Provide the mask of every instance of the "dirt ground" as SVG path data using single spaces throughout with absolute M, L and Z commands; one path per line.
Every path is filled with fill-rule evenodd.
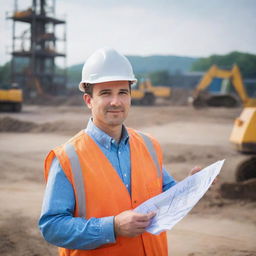
M 220 175 L 218 184 L 211 188 L 190 213 L 168 233 L 169 249 L 169 255 L 178 256 L 200 256 L 204 255 L 217 256 L 248 256 L 256 255 L 256 203 L 248 200 L 233 200 L 222 198 L 219 191 L 220 185 L 225 182 L 233 182 L 235 166 L 245 157 L 236 152 L 228 141 L 234 120 L 240 113 L 241 109 L 208 108 L 201 110 L 195 110 L 189 106 L 173 106 L 169 104 L 162 104 L 152 107 L 133 106 L 126 123 L 127 125 L 151 134 L 159 140 L 163 148 L 166 168 L 176 180 L 182 180 L 191 168 L 196 165 L 205 166 L 218 160 L 225 158 L 226 162 Z M 12 256 L 16 255 L 25 256 L 57 255 L 57 249 L 43 240 L 37 227 L 37 221 L 39 217 L 44 190 L 43 171 L 43 160 L 50 149 L 66 141 L 71 135 L 84 128 L 90 115 L 88 110 L 83 106 L 70 106 L 66 105 L 54 106 L 48 106 L 26 105 L 21 113 L 0 113 L 0 200 L 1 204 L 0 219 L 0 255 Z

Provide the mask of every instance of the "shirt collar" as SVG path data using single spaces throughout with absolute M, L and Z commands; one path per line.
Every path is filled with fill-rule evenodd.
M 108 149 L 112 148 L 111 147 L 111 144 L 118 146 L 117 142 L 110 136 L 100 129 L 93 123 L 92 118 L 90 118 L 90 119 L 85 130 L 89 135 L 93 137 L 99 144 Z M 119 143 L 119 145 L 126 145 L 129 139 L 129 135 L 124 125 L 122 127 L 122 132 L 121 139 Z

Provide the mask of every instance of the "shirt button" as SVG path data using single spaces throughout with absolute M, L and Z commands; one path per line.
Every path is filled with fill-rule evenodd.
M 126 177 L 126 174 L 124 174 L 124 177 Z
M 126 184 L 127 189 L 128 188 L 128 184 Z
M 108 239 L 106 239 L 106 242 L 110 242 L 110 240 Z
M 117 152 L 120 154 L 121 154 L 121 151 Z

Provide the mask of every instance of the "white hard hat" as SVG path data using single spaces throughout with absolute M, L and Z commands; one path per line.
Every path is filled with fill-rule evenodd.
M 138 82 L 134 75 L 132 67 L 129 61 L 126 57 L 119 53 L 115 50 L 110 48 L 101 48 L 95 52 L 88 58 L 83 67 L 82 72 L 82 79 L 79 85 L 80 91 L 84 92 L 83 83 L 87 83 L 92 84 L 105 82 L 116 81 L 130 81 L 133 83 Z

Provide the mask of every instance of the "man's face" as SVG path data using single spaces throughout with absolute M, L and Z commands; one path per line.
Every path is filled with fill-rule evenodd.
M 86 94 L 84 96 L 84 100 L 87 105 L 92 111 L 93 122 L 100 128 L 108 128 L 122 125 L 128 114 L 131 103 L 131 98 L 129 86 L 129 81 L 114 81 L 112 82 L 107 82 L 94 84 L 92 97 Z

